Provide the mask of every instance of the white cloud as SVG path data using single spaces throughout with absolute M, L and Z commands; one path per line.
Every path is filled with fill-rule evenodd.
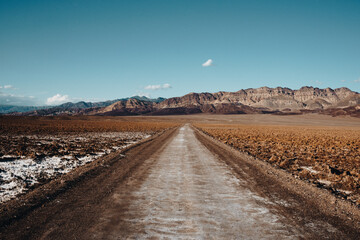
M 357 83 L 360 82 L 360 78 L 353 81 Z
M 212 66 L 213 62 L 213 60 L 211 59 L 209 59 L 201 65 L 204 67 L 207 67 Z
M 141 91 L 136 91 L 136 94 L 132 96 L 138 96 L 143 97 L 143 96 L 148 98 L 152 98 L 151 97 L 150 93 L 145 92 Z
M 37 99 L 35 97 L 31 96 L 27 96 L 10 94 L 0 92 L 0 105 L 4 104 L 5 105 L 10 105 L 25 106 L 38 105 L 39 103 Z
M 15 88 L 11 85 L 3 85 L 5 86 L 0 86 L 0 89 L 11 89 Z
M 54 105 L 63 103 L 71 101 L 70 100 L 70 99 L 68 95 L 63 95 L 57 94 L 52 97 L 48 98 L 47 97 L 47 101 L 46 104 L 49 105 Z
M 163 88 L 166 89 L 171 88 L 171 85 L 167 83 L 165 83 L 164 85 L 163 83 Z
M 33 96 L 29 96 L 16 94 L 11 94 L 6 92 L 7 89 L 13 89 L 17 90 L 11 85 L 1 85 L 0 88 L 0 105 L 6 105 L 25 106 L 32 106 L 41 104 L 41 103 L 37 98 Z
M 149 90 L 154 90 L 167 89 L 171 88 L 171 85 L 167 83 L 160 85 L 149 85 L 144 88 L 144 89 Z

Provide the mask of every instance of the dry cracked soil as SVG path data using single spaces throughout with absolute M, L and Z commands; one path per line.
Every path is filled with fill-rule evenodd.
M 124 152 L 125 157 L 110 159 L 75 181 L 65 189 L 46 200 L 40 197 L 37 204 L 25 211 L 12 213 L 11 209 L 1 218 L 0 239 L 355 239 L 360 235 L 359 220 L 359 210 L 348 203 L 337 199 L 328 193 L 292 177 L 283 171 L 272 167 L 268 164 L 239 153 L 228 146 L 218 142 L 186 124 L 181 127 L 169 130 L 162 134 L 132 148 Z

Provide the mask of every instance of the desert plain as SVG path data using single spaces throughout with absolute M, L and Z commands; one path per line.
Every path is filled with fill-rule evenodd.
M 0 143 L 0 239 L 115 239 L 138 238 L 242 238 L 271 239 L 275 237 L 295 239 L 356 239 L 360 233 L 360 118 L 345 116 L 332 117 L 327 115 L 311 114 L 282 116 L 267 114 L 195 114 L 167 116 L 74 116 L 32 117 L 0 116 Z

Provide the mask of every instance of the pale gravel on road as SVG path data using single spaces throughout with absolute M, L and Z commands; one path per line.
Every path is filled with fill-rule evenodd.
M 250 191 L 246 187 L 246 181 L 237 179 L 226 165 L 221 162 L 200 143 L 195 136 L 193 130 L 186 124 L 159 155 L 148 176 L 139 189 L 130 193 L 131 203 L 126 212 L 118 222 L 119 227 L 111 227 L 111 233 L 106 226 L 106 221 L 109 211 L 104 212 L 101 225 L 94 237 L 112 239 L 126 238 L 135 239 L 154 238 L 201 239 L 291 239 L 303 238 L 302 229 L 287 225 L 285 218 L 279 214 L 271 206 L 275 204 Z M 115 191 L 112 198 L 120 205 L 123 198 Z M 126 224 L 127 232 L 121 231 Z M 101 231 L 107 229 L 106 233 Z

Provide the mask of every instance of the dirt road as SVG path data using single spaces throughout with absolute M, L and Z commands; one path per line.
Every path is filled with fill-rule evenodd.
M 121 239 L 167 238 L 186 239 L 327 239 L 355 239 L 359 233 L 359 228 L 354 223 L 356 219 L 343 220 L 341 215 L 336 215 L 336 211 L 323 212 L 320 205 L 314 200 L 286 185 L 293 183 L 279 183 L 283 177 L 276 169 L 266 168 L 271 176 L 260 174 L 262 170 L 256 164 L 245 160 L 225 148 L 217 146 L 203 135 L 196 133 L 188 124 L 179 129 L 165 134 L 127 152 L 125 158 L 113 160 L 102 171 L 95 171 L 50 201 L 1 228 L 0 239 Z M 311 196 L 323 202 L 328 195 Z M 316 189 L 310 194 L 318 194 Z M 236 164 L 231 162 L 236 159 Z

